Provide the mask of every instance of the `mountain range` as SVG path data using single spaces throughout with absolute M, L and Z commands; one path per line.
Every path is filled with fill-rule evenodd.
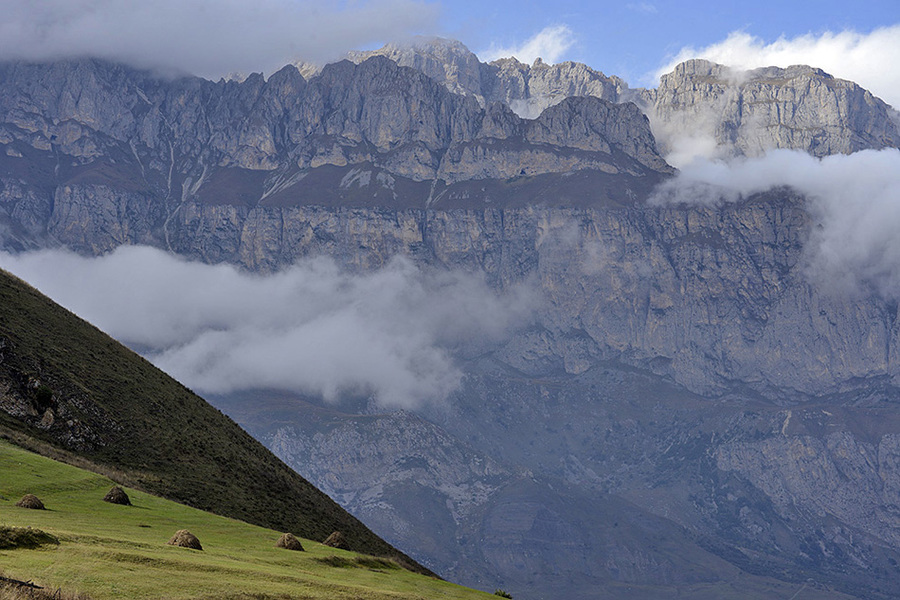
M 99 256 L 123 245 L 148 244 L 191 259 L 271 274 L 306 257 L 327 255 L 350 273 L 371 272 L 399 255 L 424 269 L 477 272 L 496 293 L 531 285 L 536 299 L 532 318 L 491 343 L 462 340 L 451 351 L 464 377 L 444 402 L 393 412 L 363 397 L 332 405 L 310 394 L 255 390 L 209 398 L 300 473 L 422 564 L 454 581 L 486 589 L 500 583 L 518 598 L 775 597 L 813 588 L 820 598 L 895 598 L 900 556 L 900 426 L 898 422 L 897 299 L 872 282 L 850 291 L 834 288 L 814 267 L 827 215 L 803 189 L 777 186 L 731 199 L 692 202 L 690 187 L 675 201 L 660 201 L 659 190 L 676 184 L 696 156 L 744 161 L 781 149 L 820 158 L 864 152 L 895 152 L 900 145 L 897 112 L 862 88 L 812 67 L 767 68 L 741 73 L 699 59 L 682 64 L 647 91 L 575 63 L 524 65 L 510 58 L 485 64 L 458 43 L 438 40 L 385 48 L 317 69 L 288 66 L 270 76 L 218 82 L 161 75 L 92 59 L 0 65 L 0 246 L 9 253 L 56 247 Z

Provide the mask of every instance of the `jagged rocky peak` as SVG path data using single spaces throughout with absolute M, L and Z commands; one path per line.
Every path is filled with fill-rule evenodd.
M 536 119 L 544 110 L 570 96 L 592 96 L 613 102 L 617 102 L 628 85 L 618 77 L 609 77 L 581 63 L 568 62 L 549 65 L 538 58 L 531 66 L 512 58 L 503 58 L 485 64 L 461 42 L 442 38 L 423 38 L 404 44 L 389 44 L 378 50 L 349 53 L 349 60 L 359 63 L 373 56 L 385 56 L 400 65 L 417 69 L 446 87 L 453 93 L 475 97 L 483 107 L 498 101 L 504 103 L 522 118 Z
M 504 58 L 492 62 L 484 68 L 492 75 L 488 79 L 492 84 L 489 94 L 490 100 L 507 103 L 516 113 L 525 118 L 536 118 L 543 110 L 560 102 L 567 97 L 578 96 L 592 96 L 612 102 L 618 102 L 623 93 L 628 87 L 624 80 L 614 76 L 610 77 L 583 64 L 570 61 L 548 65 L 539 58 L 530 66 L 512 58 Z
M 559 103 L 544 110 L 537 119 L 527 122 L 528 141 L 589 151 L 598 151 L 612 154 L 617 151 L 632 157 L 645 166 L 660 172 L 671 172 L 671 167 L 660 157 L 647 118 L 634 103 L 617 104 L 589 96 L 564 97 Z
M 656 90 L 636 90 L 634 96 L 651 116 L 660 149 L 676 165 L 690 159 L 692 153 L 719 156 L 757 156 L 771 149 L 798 149 L 820 157 L 833 154 L 900 146 L 900 132 L 891 107 L 853 82 L 836 78 L 819 69 L 801 64 L 785 68 L 769 67 L 746 71 L 737 70 L 701 59 L 693 59 L 680 64 L 670 73 L 662 77 Z
M 374 56 L 383 56 L 395 62 L 399 65 L 414 68 L 443 85 L 454 94 L 469 95 L 477 98 L 484 105 L 481 63 L 475 54 L 460 42 L 444 38 L 428 37 L 418 37 L 407 43 L 390 43 L 378 50 L 370 51 L 350 52 L 346 58 L 356 63 L 360 63 Z
M 347 60 L 331 64 L 307 81 L 295 66 L 287 66 L 267 78 L 255 73 L 245 79 L 214 82 L 194 77 L 168 78 L 102 61 L 72 61 L 44 64 L 3 63 L 0 72 L 0 225 L 15 232 L 0 241 L 21 248 L 44 236 L 83 251 L 101 253 L 124 243 L 153 243 L 170 247 L 169 230 L 173 214 L 196 201 L 205 205 L 254 207 L 265 201 L 284 206 L 354 201 L 365 206 L 425 206 L 440 187 L 477 180 L 496 180 L 501 187 L 506 180 L 587 171 L 603 177 L 625 175 L 625 179 L 607 179 L 604 188 L 611 193 L 626 189 L 644 195 L 654 180 L 672 171 L 658 154 L 646 117 L 632 104 L 614 104 L 595 97 L 571 98 L 533 120 L 524 120 L 500 102 L 481 107 L 474 97 L 456 94 L 423 73 L 378 55 L 357 64 Z M 460 193 L 466 206 L 481 206 L 488 193 Z M 101 215 L 119 215 L 107 222 Z

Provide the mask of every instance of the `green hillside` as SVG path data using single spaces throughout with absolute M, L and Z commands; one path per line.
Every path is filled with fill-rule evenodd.
M 303 539 L 303 553 L 274 548 L 280 532 L 213 515 L 127 488 L 132 506 L 114 505 L 101 500 L 113 484 L 108 478 L 42 457 L 0 441 L 0 548 L 4 547 L 4 527 L 30 527 L 49 533 L 60 541 L 32 549 L 0 549 L 0 568 L 4 577 L 31 581 L 49 590 L 63 589 L 68 594 L 85 594 L 93 600 L 120 598 L 215 598 L 394 599 L 469 599 L 495 597 L 401 569 L 392 561 L 346 552 Z M 200 539 L 203 551 L 166 545 L 173 532 L 186 528 Z M 14 505 L 27 492 L 40 497 L 47 510 L 29 510 Z
M 210 512 L 320 541 L 336 530 L 343 532 L 353 550 L 379 556 L 389 556 L 417 571 L 428 572 L 375 535 L 369 529 L 284 464 L 227 417 L 147 361 L 6 272 L 0 270 L 0 435 L 42 454 L 106 474 L 122 484 Z

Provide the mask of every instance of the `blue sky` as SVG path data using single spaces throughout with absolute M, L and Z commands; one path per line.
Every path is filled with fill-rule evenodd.
M 419 34 L 457 38 L 484 59 L 517 52 L 529 63 L 537 52 L 547 61 L 576 60 L 609 74 L 621 76 L 633 86 L 654 86 L 661 67 L 672 66 L 672 59 L 701 54 L 721 62 L 733 61 L 746 68 L 783 62 L 811 64 L 864 84 L 898 107 L 900 97 L 900 47 L 900 0 L 821 1 L 755 0 L 739 3 L 702 1 L 628 0 L 591 2 L 584 0 L 496 0 L 342 0 L 336 3 L 313 0 L 75 0 L 0 0 L 0 58 L 48 59 L 76 55 L 98 56 L 146 67 L 175 68 L 214 79 L 232 73 L 271 72 L 296 58 L 320 63 L 340 58 L 348 50 L 373 47 Z
M 487 3 L 473 0 L 441 1 L 441 27 L 446 34 L 462 41 L 477 53 L 494 45 L 513 48 L 548 26 L 564 25 L 571 31 L 573 44 L 559 59 L 583 62 L 608 74 L 616 74 L 635 84 L 648 84 L 646 77 L 686 46 L 703 47 L 725 40 L 731 32 L 743 31 L 769 44 L 782 37 L 793 38 L 801 35 L 850 30 L 866 34 L 877 28 L 900 23 L 900 0 L 877 0 L 854 2 L 831 0 L 808 1 L 754 0 L 750 2 L 637 0 L 633 1 L 593 2 L 580 0 L 524 1 L 501 0 Z

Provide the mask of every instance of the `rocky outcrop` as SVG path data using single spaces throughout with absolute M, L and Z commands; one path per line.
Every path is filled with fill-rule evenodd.
M 726 444 L 716 451 L 717 467 L 723 471 L 739 473 L 771 499 L 776 510 L 786 518 L 797 518 L 799 511 L 810 511 L 820 515 L 831 515 L 846 526 L 883 540 L 893 547 L 900 545 L 900 530 L 894 525 L 900 502 L 897 467 L 900 462 L 900 436 L 892 433 L 882 436 L 873 443 L 841 430 L 820 437 L 807 435 L 782 435 L 753 442 L 749 441 Z M 834 428 L 841 428 L 832 412 L 826 410 L 814 416 L 799 410 L 796 418 L 815 418 L 828 422 Z M 785 420 L 788 429 L 793 411 L 786 411 Z
M 260 433 L 259 438 L 285 462 L 307 472 L 322 485 L 321 489 L 366 522 L 398 543 L 418 548 L 418 558 L 434 568 L 442 568 L 459 561 L 463 553 L 475 558 L 458 538 L 477 535 L 475 525 L 484 505 L 503 487 L 519 476 L 489 458 L 480 454 L 422 418 L 405 412 L 384 415 L 358 416 L 314 410 L 308 418 L 270 426 L 264 415 L 246 423 Z M 422 505 L 424 512 L 408 510 L 412 504 Z
M 483 64 L 467 47 L 458 41 L 440 38 L 418 38 L 405 44 L 391 43 L 377 50 L 352 52 L 348 53 L 347 58 L 351 61 L 358 64 L 374 56 L 382 56 L 402 66 L 416 69 L 435 81 L 443 85 L 454 94 L 472 96 L 478 99 L 483 106 L 492 102 L 485 102 L 485 88 L 490 87 Z
M 787 391 L 816 395 L 839 391 L 867 378 L 900 376 L 895 311 L 889 299 L 874 297 L 865 302 L 812 280 L 806 265 L 815 258 L 815 249 L 804 247 L 811 223 L 800 198 L 775 193 L 758 201 L 720 207 L 659 207 L 614 205 L 567 209 L 535 206 L 517 208 L 372 210 L 361 208 L 294 207 L 282 208 L 186 205 L 170 223 L 172 246 L 178 253 L 214 262 L 237 262 L 255 270 L 272 270 L 306 256 L 328 254 L 352 269 L 374 269 L 399 253 L 428 264 L 481 271 L 493 285 L 502 288 L 536 276 L 547 302 L 540 329 L 513 338 L 501 359 L 523 372 L 538 376 L 558 366 L 575 375 L 604 360 L 620 360 L 670 378 L 696 392 L 721 395 L 737 380 L 765 394 L 777 396 Z
M 524 118 L 537 118 L 545 109 L 554 105 L 569 97 L 584 96 L 595 97 L 617 103 L 628 86 L 622 79 L 614 76 L 609 77 L 581 63 L 568 61 L 549 65 L 539 58 L 530 66 L 522 63 L 513 58 L 506 58 L 494 61 L 488 64 L 486 69 L 490 75 L 492 81 L 487 98 L 506 103 L 518 114 Z
M 214 83 L 197 78 L 165 79 L 143 72 L 94 60 L 44 64 L 9 63 L 0 67 L 0 220 L 5 248 L 27 247 L 30 239 L 49 240 L 96 254 L 126 243 L 150 243 L 170 247 L 170 224 L 193 203 L 234 206 L 287 205 L 354 201 L 366 206 L 430 206 L 447 187 L 462 182 L 505 180 L 584 171 L 624 177 L 605 184 L 605 188 L 645 195 L 656 181 L 673 170 L 658 155 L 647 119 L 631 104 L 614 104 L 595 98 L 568 98 L 534 121 L 523 120 L 501 104 L 481 108 L 473 98 L 454 94 L 425 75 L 378 56 L 357 65 L 347 61 L 330 65 L 308 83 L 294 67 L 286 67 L 266 80 L 256 74 L 243 80 Z M 452 194 L 460 204 L 467 193 Z
M 408 44 L 389 44 L 379 50 L 349 53 L 350 61 L 361 62 L 373 56 L 384 56 L 400 65 L 417 69 L 455 93 L 475 97 L 483 107 L 498 102 L 508 106 L 519 116 L 528 119 L 535 119 L 546 109 L 570 97 L 581 96 L 597 97 L 612 102 L 617 102 L 628 87 L 623 80 L 615 76 L 609 77 L 581 63 L 565 62 L 550 65 L 539 59 L 529 66 L 513 58 L 504 58 L 488 63 L 481 63 L 473 52 L 457 41 L 438 38 L 422 38 Z
M 689 152 L 689 148 L 719 157 L 761 155 L 767 150 L 779 148 L 802 150 L 818 157 L 861 150 L 900 147 L 900 130 L 889 106 L 853 82 L 835 78 L 820 69 L 807 66 L 783 68 L 769 67 L 744 72 L 696 58 L 678 65 L 673 72 L 662 77 L 658 89 L 635 91 L 654 122 L 654 129 L 664 154 Z

